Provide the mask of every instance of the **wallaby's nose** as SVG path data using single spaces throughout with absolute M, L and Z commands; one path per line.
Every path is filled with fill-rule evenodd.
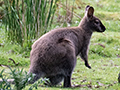
M 103 32 L 107 29 L 106 28 L 104 25 L 101 25 L 101 30 L 102 28 Z
M 105 32 L 106 28 L 104 25 L 104 30 Z

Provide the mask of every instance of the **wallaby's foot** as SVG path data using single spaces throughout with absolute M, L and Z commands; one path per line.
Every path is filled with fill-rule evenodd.
M 90 69 L 91 69 L 91 66 L 86 66 Z
M 71 87 L 71 77 L 70 76 L 66 76 L 65 78 L 64 76 L 64 87 L 67 87 L 65 88 L 70 87 Z
M 49 78 L 49 82 L 48 80 L 45 84 L 49 86 L 54 86 L 60 83 L 64 78 L 65 77 L 61 74 L 58 74 L 58 75 L 46 77 Z
M 67 88 L 72 87 L 71 84 L 64 84 L 64 87 Z
M 85 63 L 85 66 L 89 68 L 90 70 L 91 68 L 91 66 L 87 63 Z

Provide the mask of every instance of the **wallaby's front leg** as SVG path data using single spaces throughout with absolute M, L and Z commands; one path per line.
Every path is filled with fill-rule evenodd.
M 90 70 L 91 68 L 91 67 L 88 62 L 88 51 L 87 50 L 89 49 L 84 47 L 81 51 L 80 56 L 85 62 L 85 66 L 89 68 Z

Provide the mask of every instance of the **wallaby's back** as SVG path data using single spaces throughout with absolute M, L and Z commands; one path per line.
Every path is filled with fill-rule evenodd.
M 80 35 L 78 35 L 85 32 L 79 29 L 82 29 L 79 27 L 73 27 L 71 28 L 62 28 L 53 30 L 44 35 L 35 42 L 32 46 L 31 55 L 30 54 L 31 65 L 32 65 L 34 61 L 34 63 L 37 68 L 38 68 L 40 69 L 36 69 L 39 71 L 33 70 L 37 72 L 33 72 L 35 73 L 40 71 L 39 70 L 43 71 L 47 73 L 51 73 L 52 74 L 51 72 L 55 73 L 55 70 L 52 69 L 56 69 L 57 71 L 58 73 L 58 71 L 55 67 L 59 67 L 58 68 L 62 66 L 62 62 L 65 60 L 61 60 L 68 54 L 70 54 L 70 52 L 76 56 L 77 56 L 79 51 L 78 50 L 82 49 L 77 47 L 79 47 L 83 44 L 82 42 L 80 43 L 78 42 L 83 40 L 82 35 L 84 34 Z M 81 40 L 79 40 L 78 41 L 78 37 L 80 37 L 79 39 L 81 38 Z M 49 67 L 49 72 L 48 70 Z M 54 67 L 52 66 L 54 65 Z M 35 70 L 35 67 L 34 68 Z M 50 70 L 51 69 L 53 70 Z

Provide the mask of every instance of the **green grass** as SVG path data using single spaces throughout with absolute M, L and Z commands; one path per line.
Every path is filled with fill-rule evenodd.
M 116 32 L 105 32 L 104 34 L 96 33 L 94 33 L 91 40 L 90 51 L 89 52 L 91 60 L 93 58 L 97 58 L 96 55 L 100 58 L 101 57 L 107 58 L 105 57 L 109 58 L 107 57 L 112 58 L 114 57 L 115 58 L 119 56 L 120 54 L 120 33 Z M 94 56 L 95 55 L 95 57 L 91 57 Z
M 94 59 L 90 59 L 89 62 L 92 68 L 93 69 L 90 69 L 86 68 L 83 61 L 82 61 L 78 58 L 77 64 L 72 76 L 72 84 L 73 86 L 80 85 L 84 85 L 80 87 L 66 88 L 62 88 L 62 86 L 52 87 L 45 87 L 47 86 L 42 87 L 38 87 L 38 90 L 46 90 L 46 89 L 50 90 L 54 89 L 55 90 L 61 90 L 59 89 L 68 90 L 70 89 L 71 90 L 73 89 L 76 90 L 83 89 L 81 90 L 92 89 L 98 89 L 102 90 L 105 89 L 112 90 L 119 89 L 120 86 L 119 85 L 117 80 L 118 76 L 118 73 L 120 69 L 120 61 L 119 63 L 120 58 L 104 58 Z M 2 67 L 1 70 L 4 68 L 6 72 L 7 73 L 11 71 L 8 68 L 4 67 Z M 25 68 L 26 71 L 28 71 L 28 67 L 19 67 L 21 68 Z M 27 90 L 28 89 L 30 85 L 28 86 L 23 90 Z M 99 84 L 100 83 L 102 84 Z M 92 87 L 89 87 L 90 86 Z
M 42 87 L 38 87 L 38 90 L 99 90 L 105 90 L 103 89 L 110 90 L 119 90 L 120 86 L 120 84 L 118 84 L 117 77 L 118 79 L 118 74 L 120 71 L 120 16 L 120 9 L 119 11 L 120 5 L 120 1 L 118 0 L 84 0 L 85 4 L 82 5 L 81 9 L 75 9 L 75 13 L 76 12 L 82 17 L 84 14 L 84 7 L 89 4 L 90 5 L 92 5 L 95 9 L 95 15 L 101 19 L 103 23 L 106 27 L 106 32 L 105 30 L 104 34 L 98 33 L 94 33 L 91 39 L 91 41 L 89 53 L 88 58 L 89 56 L 89 60 L 88 60 L 92 68 L 93 69 L 90 69 L 86 68 L 83 61 L 82 62 L 80 58 L 78 58 L 76 66 L 72 76 L 72 84 L 73 86 L 78 85 L 83 85 L 81 87 L 67 88 L 62 88 L 62 86 L 52 87 L 45 87 L 47 86 Z M 29 57 L 30 50 L 26 48 L 23 48 L 18 45 L 12 44 L 11 43 L 6 41 L 4 30 L 4 27 L 1 27 L 0 32 L 0 64 L 14 66 L 13 68 L 25 68 L 26 71 L 28 71 L 30 62 Z M 76 26 L 79 24 L 74 22 L 81 20 L 75 17 L 74 16 L 71 26 Z M 15 66 L 11 60 L 8 59 L 11 58 L 17 63 L 19 63 L 18 66 Z M 0 71 L 5 68 L 5 72 L 9 72 L 9 69 L 5 67 L 0 67 Z M 60 25 L 55 22 L 57 21 L 53 21 L 54 25 L 51 27 L 53 28 L 58 25 Z M 23 90 L 28 90 L 28 89 L 30 85 L 29 85 Z

